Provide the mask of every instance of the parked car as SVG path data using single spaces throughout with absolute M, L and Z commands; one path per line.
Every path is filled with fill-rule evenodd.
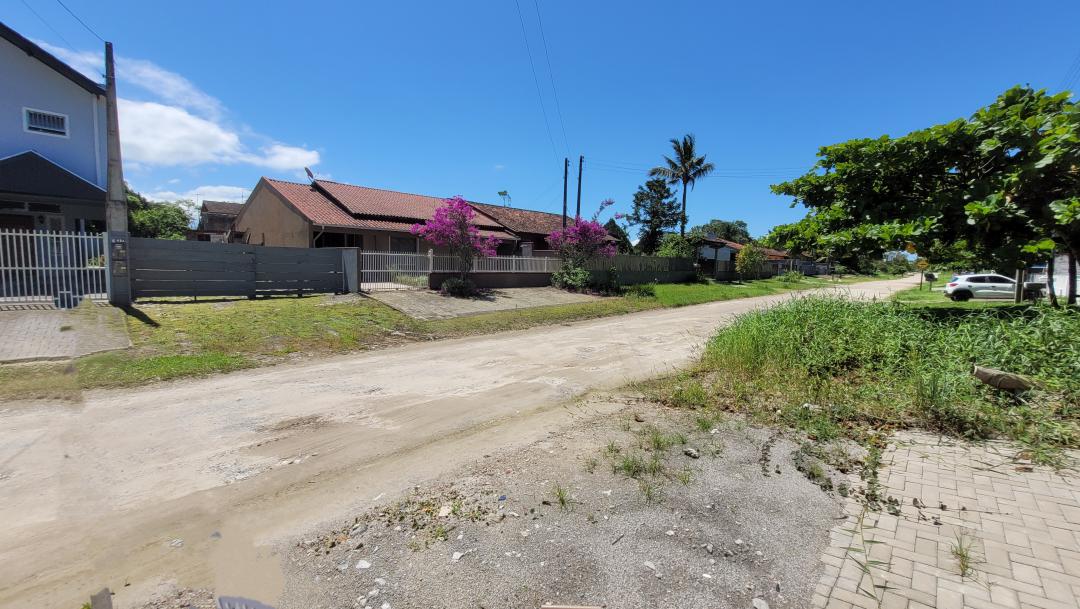
M 978 299 L 1013 299 L 1015 290 L 1015 281 L 1002 275 L 993 273 L 955 275 L 946 285 L 944 292 L 946 296 L 955 301 L 965 301 L 973 298 Z

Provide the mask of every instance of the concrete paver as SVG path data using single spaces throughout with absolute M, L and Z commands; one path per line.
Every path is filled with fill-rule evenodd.
M 474 298 L 460 298 L 445 296 L 431 290 L 407 290 L 372 292 L 371 297 L 414 318 L 424 320 L 445 319 L 497 311 L 594 301 L 601 298 L 597 296 L 573 293 L 551 287 L 538 287 L 534 288 L 508 288 L 492 290 L 482 296 Z
M 832 547 L 823 558 L 825 568 L 812 603 L 816 608 L 851 607 L 887 607 L 899 609 L 937 608 L 1020 609 L 1031 607 L 1047 609 L 1080 608 L 1080 518 L 1080 480 L 1071 472 L 1027 465 L 1014 459 L 1019 448 L 1003 440 L 972 445 L 921 432 L 907 432 L 894 436 L 882 459 L 883 467 L 879 474 L 882 498 L 894 497 L 900 502 L 898 515 L 867 510 L 854 498 L 846 502 L 847 519 L 833 530 Z M 959 546 L 967 547 L 972 558 L 971 570 L 962 576 L 956 551 Z M 863 574 L 853 597 L 851 580 L 843 576 L 853 572 Z M 868 547 L 871 561 L 867 561 L 863 549 Z
M 104 351 L 127 348 L 130 344 L 123 312 L 105 305 L 85 304 L 74 310 L 43 309 L 7 310 L 0 311 L 0 363 L 11 363 L 44 360 L 64 360 Z

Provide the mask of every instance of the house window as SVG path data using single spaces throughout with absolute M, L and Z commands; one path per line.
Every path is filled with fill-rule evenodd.
M 417 239 L 414 237 L 405 237 L 391 236 L 390 243 L 390 251 L 394 252 L 413 253 L 417 253 Z
M 68 127 L 66 115 L 49 112 L 27 108 L 24 108 L 24 112 L 25 130 L 32 132 L 64 137 L 68 137 Z

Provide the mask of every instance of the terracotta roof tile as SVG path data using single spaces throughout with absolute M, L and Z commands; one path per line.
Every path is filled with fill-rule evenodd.
M 361 228 L 357 223 L 357 219 L 338 206 L 321 192 L 310 185 L 265 178 L 268 184 L 272 187 L 312 223 L 318 225 L 350 227 Z
M 202 202 L 202 210 L 208 213 L 231 215 L 238 215 L 243 206 L 242 203 L 219 201 L 213 201 L 207 200 Z
M 474 208 L 491 217 L 514 232 L 548 235 L 555 230 L 562 228 L 562 216 L 558 214 L 479 203 L 470 203 Z
M 368 188 L 320 180 L 317 184 L 346 207 L 341 206 L 313 185 L 263 178 L 302 214 L 315 225 L 366 230 L 378 230 L 398 232 L 410 232 L 412 226 L 430 218 L 435 208 L 442 204 L 442 199 Z M 514 236 L 504 230 L 494 220 L 481 216 L 475 224 L 480 228 L 481 235 L 492 236 L 505 240 L 515 240 Z M 435 202 L 428 213 L 428 203 L 417 199 L 428 199 Z
M 315 183 L 325 190 L 352 214 L 402 218 L 417 220 L 428 220 L 432 218 L 435 210 L 443 203 L 441 198 L 418 195 L 352 185 L 324 180 L 319 180 Z

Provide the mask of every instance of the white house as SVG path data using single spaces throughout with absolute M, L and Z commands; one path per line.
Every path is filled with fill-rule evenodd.
M 105 88 L 72 68 L 0 21 L 0 113 L 0 229 L 85 231 L 98 232 L 105 229 L 107 173 L 106 103 Z
M 1054 291 L 1059 297 L 1063 297 L 1067 296 L 1069 272 L 1068 256 L 1065 254 L 1058 254 L 1054 260 Z M 1032 268 L 1028 274 L 1027 281 L 1047 283 L 1047 265 L 1044 263 Z M 1073 269 L 1073 273 L 1080 276 L 1080 261 L 1077 261 L 1076 267 Z

